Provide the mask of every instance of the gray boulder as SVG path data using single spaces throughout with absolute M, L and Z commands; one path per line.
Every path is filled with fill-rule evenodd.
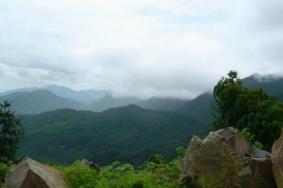
M 13 171 L 8 172 L 6 176 L 5 181 L 4 188 L 67 188 L 67 185 L 63 179 L 59 171 L 56 169 L 52 167 L 45 165 L 42 164 L 29 158 L 26 158 L 20 162 Z
M 270 157 L 270 153 L 261 150 L 255 149 L 243 138 L 238 130 L 232 127 L 224 129 L 208 133 L 210 134 L 202 140 L 197 137 L 193 137 L 190 143 L 183 161 L 180 177 L 180 181 L 185 184 L 193 187 L 222 188 L 228 187 L 231 188 L 276 188 L 276 187 L 272 172 L 272 166 Z
M 273 170 L 273 174 L 275 178 L 278 188 L 283 188 L 283 130 L 282 130 L 280 138 L 273 144 L 271 157 L 273 166 L 272 165 Z

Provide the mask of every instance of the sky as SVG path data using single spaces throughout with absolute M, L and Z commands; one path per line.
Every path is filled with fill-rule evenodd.
M 210 1 L 204 0 L 62 0 L 0 0 L 0 90 L 55 84 L 69 87 L 75 89 L 110 89 L 116 96 L 128 96 L 149 97 L 154 96 L 191 98 L 205 91 L 210 91 L 219 79 L 231 70 L 237 70 L 242 78 L 254 73 L 283 75 L 283 1 L 277 0 L 239 0 L 235 1 L 219 0 Z

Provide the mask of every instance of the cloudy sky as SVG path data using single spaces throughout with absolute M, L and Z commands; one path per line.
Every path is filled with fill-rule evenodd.
M 283 74 L 283 0 L 239 0 L 235 1 L 223 0 L 79 0 L 0 0 L 0 90 L 51 84 L 57 84 L 66 86 L 76 89 L 110 89 L 117 95 L 127 95 L 145 97 L 154 96 L 169 96 L 192 97 L 201 92 L 210 90 L 219 78 L 227 73 L 230 69 L 238 70 L 242 78 L 254 73 L 267 74 Z

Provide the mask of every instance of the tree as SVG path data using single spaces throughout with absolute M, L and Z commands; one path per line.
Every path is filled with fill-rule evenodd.
M 233 105 L 235 102 L 237 97 L 241 92 L 242 87 L 240 79 L 238 77 L 238 73 L 235 71 L 230 71 L 227 78 L 222 78 L 215 87 L 214 90 L 214 96 L 216 103 L 217 107 L 217 111 L 219 115 L 214 122 L 215 129 L 216 128 L 220 128 L 224 127 L 235 126 L 237 121 L 233 114 Z
M 231 127 L 230 126 L 238 128 L 240 130 L 244 129 L 253 135 L 254 135 L 254 141 L 260 141 L 263 145 L 263 149 L 270 149 L 274 141 L 279 137 L 281 129 L 283 126 L 283 105 L 277 102 L 274 97 L 268 95 L 261 89 L 248 89 L 242 86 L 241 82 L 236 71 L 231 71 L 226 78 L 222 78 L 214 88 L 214 97 L 216 102 L 218 115 L 213 123 L 215 128 Z
M 5 101 L 2 103 L 0 103 L 0 162 L 2 162 L 7 163 L 7 162 L 15 160 L 16 153 L 18 144 L 22 141 L 24 134 L 23 125 L 22 127 L 21 120 L 15 117 L 14 112 L 11 111 L 11 103 Z

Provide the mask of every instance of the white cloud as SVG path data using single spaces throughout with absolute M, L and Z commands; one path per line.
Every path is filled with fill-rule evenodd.
M 172 96 L 191 97 L 206 90 L 210 90 L 218 79 L 232 69 L 237 69 L 243 77 L 256 72 L 263 73 L 282 72 L 281 56 L 282 27 L 278 27 L 282 23 L 278 17 L 283 5 L 276 3 L 276 0 L 268 1 L 243 0 L 235 1 L 217 0 L 213 1 L 197 0 L 96 0 L 24 0 L 1 0 L 0 5 L 0 65 L 1 76 L 0 89 L 5 89 L 52 83 L 64 85 L 75 88 L 111 88 L 116 95 L 135 95 L 146 97 L 154 95 L 161 96 Z

